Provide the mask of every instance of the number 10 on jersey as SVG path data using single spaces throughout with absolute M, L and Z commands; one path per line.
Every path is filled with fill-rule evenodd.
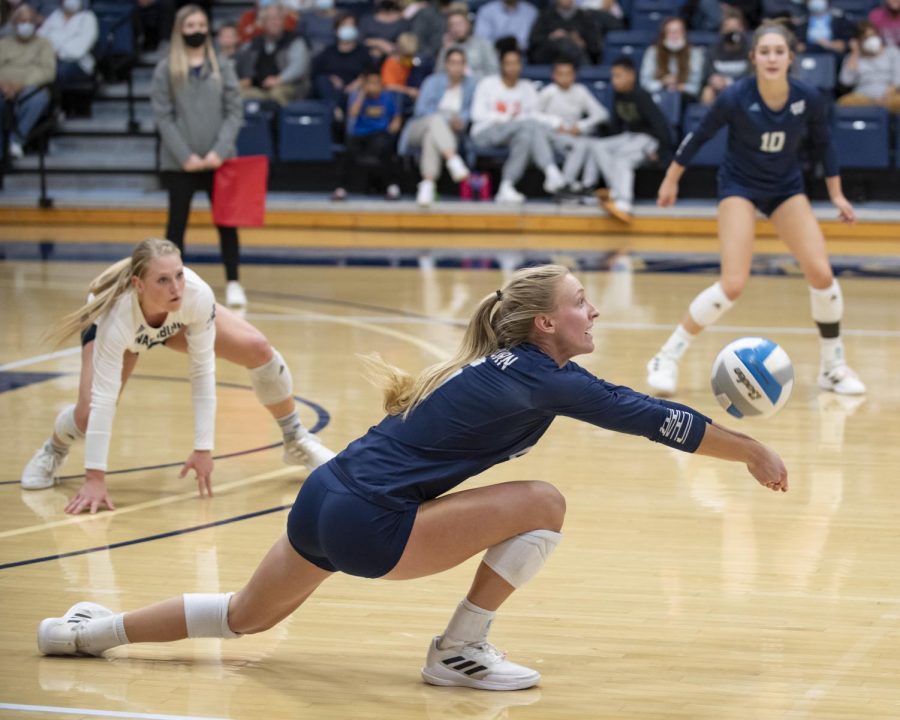
M 783 149 L 785 142 L 785 132 L 781 131 L 777 131 L 773 132 L 766 132 L 761 135 L 761 145 L 760 149 L 765 152 L 775 153 L 780 151 Z

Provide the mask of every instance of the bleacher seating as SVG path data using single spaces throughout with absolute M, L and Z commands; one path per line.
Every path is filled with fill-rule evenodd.
M 890 164 L 888 148 L 890 135 L 889 126 L 890 115 L 886 109 L 875 107 L 835 107 L 832 132 L 840 166 L 848 168 L 888 168 Z
M 604 64 L 610 64 L 621 55 L 630 56 L 639 71 L 640 64 L 647 47 L 655 42 L 656 32 L 625 30 L 623 31 L 610 31 L 606 37 L 603 52 L 603 58 Z
M 660 25 L 665 18 L 677 15 L 679 3 L 668 0 L 637 0 L 630 11 L 630 26 L 632 30 L 652 32 L 654 36 L 659 32 Z
M 718 166 L 723 162 L 727 141 L 727 128 L 723 127 L 715 136 L 702 146 L 691 161 L 690 166 Z M 699 125 L 708 109 L 705 105 L 693 104 L 687 107 L 684 116 L 683 124 L 684 134 L 694 131 Z
M 818 88 L 827 93 L 832 93 L 835 87 L 837 70 L 835 56 L 829 53 L 800 53 L 796 58 L 792 67 L 792 74 L 799 79 Z
M 294 101 L 280 110 L 278 116 L 278 156 L 281 161 L 327 161 L 333 158 L 331 131 L 332 108 L 330 104 L 319 100 Z
M 243 123 L 236 141 L 238 155 L 266 155 L 272 162 L 275 158 L 275 150 L 273 132 L 274 111 L 269 105 L 255 101 L 246 101 L 244 105 Z

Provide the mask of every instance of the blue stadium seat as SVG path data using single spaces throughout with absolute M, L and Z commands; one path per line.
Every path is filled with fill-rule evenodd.
M 273 123 L 274 111 L 269 107 L 256 101 L 246 101 L 244 105 L 243 123 L 237 137 L 236 143 L 238 156 L 252 155 L 266 155 L 270 160 L 274 160 Z
M 834 0 L 831 4 L 833 8 L 840 10 L 847 19 L 854 23 L 866 19 L 870 10 L 877 6 L 878 3 L 872 0 Z
M 833 91 L 836 81 L 836 62 L 834 54 L 814 53 L 801 53 L 796 58 L 792 67 L 792 75 L 803 81 L 829 93 Z
M 603 58 L 604 64 L 610 64 L 621 55 L 630 56 L 634 62 L 637 70 L 639 71 L 642 58 L 647 47 L 655 42 L 656 33 L 645 31 L 610 31 L 606 37 L 603 52 Z
M 719 33 L 714 31 L 688 31 L 688 41 L 693 45 L 703 47 L 709 47 L 717 44 L 720 38 Z
M 727 141 L 727 128 L 723 127 L 715 136 L 702 146 L 691 161 L 690 166 L 718 166 L 723 162 Z M 708 107 L 700 104 L 692 104 L 687 107 L 684 117 L 683 126 L 685 134 L 695 130 L 708 110 Z
M 578 68 L 577 81 L 585 85 L 602 105 L 610 111 L 612 108 L 612 100 L 614 92 L 610 81 L 611 71 L 611 67 L 607 65 L 591 65 Z
M 677 142 L 677 129 L 680 122 L 682 106 L 682 95 L 678 92 L 663 90 L 652 94 L 653 99 L 662 111 L 667 121 L 672 132 L 672 140 Z
M 525 64 L 522 69 L 521 78 L 533 81 L 536 87 L 539 88 L 551 82 L 552 69 L 552 65 L 548 64 L 536 65 L 531 65 Z
M 331 130 L 332 109 L 330 104 L 323 101 L 311 100 L 291 102 L 280 109 L 278 121 L 279 133 L 278 142 L 279 156 L 282 161 L 330 161 L 333 157 Z
M 98 38 L 92 52 L 98 59 L 114 55 L 131 55 L 135 54 L 134 4 L 130 2 L 123 2 L 115 0 L 95 0 L 90 6 L 98 20 Z
M 832 129 L 833 141 L 836 148 L 840 166 L 851 168 L 889 168 L 889 128 L 890 116 L 886 108 L 870 107 L 835 107 Z
M 646 31 L 651 32 L 655 35 L 659 32 L 662 21 L 666 18 L 678 14 L 678 3 L 670 0 L 637 0 L 632 8 L 629 16 L 631 29 L 635 31 Z

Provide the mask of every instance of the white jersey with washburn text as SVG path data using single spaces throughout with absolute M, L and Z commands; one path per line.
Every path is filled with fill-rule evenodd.
M 134 290 L 130 289 L 117 299 L 111 308 L 98 319 L 93 352 L 94 373 L 92 386 L 91 409 L 86 435 L 85 469 L 106 470 L 112 427 L 120 388 L 124 352 L 140 353 L 164 343 L 183 329 L 187 338 L 194 419 L 194 450 L 209 450 L 213 449 L 216 404 L 215 385 L 215 297 L 210 287 L 193 271 L 184 267 L 185 287 L 180 310 L 168 314 L 160 326 L 152 327 L 147 323 Z

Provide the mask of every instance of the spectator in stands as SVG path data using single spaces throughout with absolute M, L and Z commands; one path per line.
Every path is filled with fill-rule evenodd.
M 225 23 L 219 27 L 216 37 L 216 48 L 220 62 L 229 64 L 233 70 L 237 73 L 236 63 L 238 54 L 240 50 L 240 38 L 236 24 L 231 23 Z
M 15 11 L 23 2 L 23 0 L 0 0 L 0 38 L 14 35 L 15 31 L 11 21 L 12 15 Z
M 829 5 L 829 0 L 807 0 L 808 18 L 799 26 L 797 33 L 799 52 L 814 51 L 826 51 L 839 55 L 843 55 L 847 48 L 847 42 L 854 36 L 854 26 L 840 14 L 832 12 Z
M 615 0 L 576 0 L 576 5 L 591 18 L 596 33 L 600 34 L 601 40 L 610 30 L 619 30 L 625 28 L 625 14 L 620 4 Z
M 598 62 L 601 48 L 601 38 L 590 17 L 576 6 L 575 0 L 556 0 L 541 11 L 531 30 L 529 38 L 528 54 L 532 63 L 541 64 L 550 64 L 558 57 L 565 55 L 580 64 L 589 64 Z
M 270 6 L 279 4 L 277 0 L 256 0 L 255 6 L 241 14 L 238 23 L 238 27 L 241 43 L 249 42 L 263 33 L 262 10 Z M 285 29 L 288 33 L 294 33 L 297 29 L 298 19 L 295 13 L 286 10 L 284 19 Z
M 361 76 L 370 61 L 368 50 L 358 42 L 359 35 L 355 17 L 349 14 L 338 16 L 335 33 L 335 43 L 321 52 L 314 60 L 312 74 L 315 91 L 318 96 L 332 104 L 336 123 L 343 124 L 348 96 L 361 87 Z
M 395 49 L 394 44 L 401 33 L 408 31 L 410 27 L 409 23 L 403 16 L 398 0 L 378 0 L 376 5 L 375 12 L 362 17 L 359 23 L 359 30 L 361 38 L 372 56 L 380 59 L 389 56 Z
M 0 39 L 0 117 L 5 117 L 8 111 L 7 102 L 12 104 L 12 122 L 9 139 L 9 153 L 12 158 L 21 158 L 30 133 L 49 104 L 50 96 L 46 86 L 54 80 L 56 68 L 56 57 L 52 46 L 47 40 L 36 35 L 37 13 L 29 6 L 23 4 L 16 9 L 10 20 L 14 29 L 14 35 Z
M 706 56 L 705 83 L 701 96 L 701 103 L 708 105 L 712 104 L 720 92 L 748 73 L 751 67 L 749 59 L 750 47 L 743 18 L 738 11 L 729 8 L 723 14 L 718 44 L 708 48 Z
M 649 47 L 643 57 L 640 74 L 640 85 L 647 91 L 652 93 L 664 90 L 683 93 L 693 99 L 697 98 L 700 93 L 704 67 L 704 49 L 692 46 L 688 41 L 686 27 L 683 20 L 678 17 L 669 17 L 663 21 L 655 44 Z
M 239 52 L 236 62 L 242 97 L 248 99 L 271 100 L 283 105 L 306 96 L 309 92 L 310 78 L 310 59 L 308 49 L 303 39 L 287 31 L 285 25 L 285 10 L 279 5 L 269 5 L 261 11 L 263 33 L 255 38 Z
M 485 38 L 474 35 L 467 5 L 461 2 L 454 2 L 449 6 L 446 21 L 446 32 L 443 38 L 443 44 L 437 65 L 438 71 L 443 70 L 446 55 L 450 48 L 458 47 L 464 50 L 466 58 L 467 70 L 476 80 L 489 75 L 496 75 L 499 71 L 499 64 L 496 51 L 492 42 Z
M 386 90 L 407 97 L 410 110 L 418 95 L 420 87 L 425 78 L 433 72 L 434 62 L 418 54 L 418 38 L 413 32 L 406 32 L 398 36 L 395 46 L 395 52 L 385 59 L 381 67 L 381 75 L 383 84 Z
M 565 183 L 561 172 L 555 162 L 547 130 L 537 119 L 537 93 L 531 81 L 520 79 L 522 68 L 521 51 L 512 44 L 500 44 L 500 76 L 488 76 L 479 81 L 473 97 L 471 138 L 476 145 L 493 148 L 509 148 L 509 156 L 502 167 L 502 178 L 495 199 L 498 203 L 521 204 L 526 198 L 514 187 L 524 174 L 530 161 L 544 172 L 544 190 L 552 195 L 562 188 Z
M 647 91 L 638 86 L 633 61 L 627 57 L 621 57 L 613 62 L 611 80 L 614 91 L 612 114 L 609 124 L 611 135 L 599 139 L 592 143 L 592 151 L 597 165 L 607 184 L 608 192 L 600 195 L 602 207 L 613 216 L 625 222 L 631 221 L 635 169 L 647 161 L 660 160 L 665 166 L 671 157 L 671 136 L 669 127 L 663 114 Z
M 874 27 L 875 26 L 882 38 L 889 44 L 900 47 L 900 0 L 883 0 L 883 5 L 875 8 L 870 11 L 868 18 Z
M 722 20 L 722 3 L 718 0 L 688 0 L 679 8 L 679 15 L 685 23 L 691 30 L 713 32 L 719 28 Z M 792 0 L 783 0 L 788 3 Z
M 60 0 L 24 0 L 36 13 L 36 24 L 40 27 L 52 13 L 60 7 Z
M 878 106 L 885 107 L 892 113 L 900 113 L 900 49 L 892 45 L 887 45 L 878 32 L 877 28 L 868 21 L 860 22 L 857 38 L 850 40 L 850 52 L 844 59 L 839 78 L 841 84 L 851 89 L 850 93 L 838 98 L 838 104 L 842 106 Z
M 351 96 L 348 108 L 348 128 L 345 151 L 342 158 L 340 184 L 332 193 L 332 201 L 342 201 L 346 199 L 346 189 L 354 172 L 359 170 L 362 163 L 367 166 L 369 179 L 376 180 L 388 200 L 397 200 L 400 196 L 400 191 L 396 178 L 395 140 L 401 127 L 402 119 L 393 93 L 386 91 L 383 86 L 379 69 L 370 66 L 362 75 L 362 89 Z
M 235 156 L 235 141 L 243 120 L 243 114 L 238 81 L 230 65 L 219 63 L 210 38 L 207 16 L 199 6 L 189 4 L 179 10 L 174 22 L 168 55 L 156 65 L 151 85 L 151 104 L 161 140 L 160 161 L 163 183 L 168 191 L 168 219 L 165 237 L 184 250 L 184 236 L 194 192 L 201 190 L 212 196 L 213 173 L 225 159 Z M 239 281 L 239 244 L 237 228 L 218 226 L 221 252 L 226 273 L 226 304 L 232 307 L 246 307 L 247 299 Z
M 542 88 L 538 95 L 538 109 L 540 120 L 551 128 L 550 140 L 554 150 L 565 157 L 562 171 L 566 185 L 560 192 L 579 196 L 585 188 L 596 184 L 597 175 L 596 166 L 590 153 L 590 144 L 596 139 L 591 137 L 599 125 L 609 119 L 609 113 L 585 86 L 576 82 L 576 67 L 574 61 L 564 57 L 553 63 L 552 82 Z
M 414 116 L 405 126 L 400 143 L 401 147 L 411 146 L 421 148 L 420 169 L 422 180 L 418 185 L 417 202 L 420 206 L 430 206 L 434 202 L 436 182 L 440 175 L 442 164 L 446 163 L 447 169 L 454 182 L 461 182 L 469 176 L 469 169 L 458 153 L 460 135 L 465 132 L 469 122 L 476 81 L 466 74 L 465 52 L 459 47 L 450 49 L 446 54 L 444 71 L 430 75 L 423 84 L 415 105 Z
M 474 34 L 495 44 L 498 40 L 511 36 L 515 38 L 521 51 L 527 51 L 531 29 L 537 18 L 538 12 L 534 6 L 525 0 L 491 0 L 479 8 L 476 15 Z
M 98 38 L 98 22 L 94 13 L 83 6 L 83 0 L 63 0 L 60 7 L 52 12 L 38 30 L 38 34 L 46 39 L 53 45 L 57 59 L 57 84 L 63 88 L 74 83 L 90 80 L 94 75 L 95 59 L 91 52 Z
M 414 33 L 418 39 L 420 55 L 434 62 L 439 52 L 446 27 L 446 19 L 436 6 L 433 0 L 410 0 L 403 10 L 403 16 L 409 23 L 410 31 Z
M 337 14 L 334 5 L 334 0 L 315 0 L 313 7 L 303 12 L 300 18 L 300 33 L 306 41 L 310 49 L 310 53 L 314 57 L 331 44 L 334 37 Z

